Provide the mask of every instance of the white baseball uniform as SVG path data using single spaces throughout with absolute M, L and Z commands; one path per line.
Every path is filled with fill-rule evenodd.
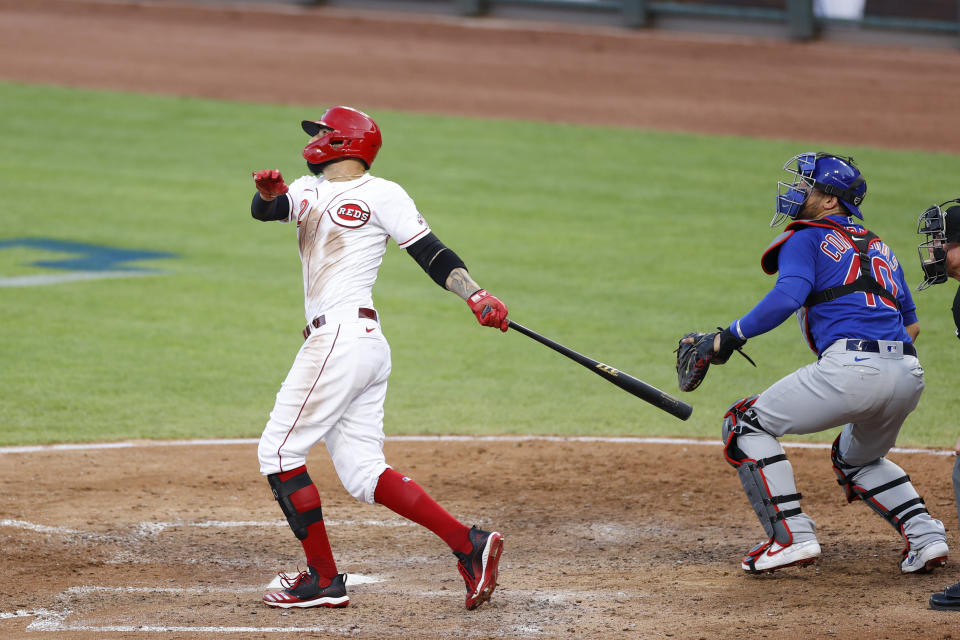
M 261 474 L 271 475 L 303 466 L 307 453 L 315 443 L 324 440 L 343 486 L 359 501 L 372 503 L 379 476 L 388 468 L 383 455 L 383 407 L 391 365 L 389 345 L 380 329 L 378 315 L 373 312 L 372 289 L 390 237 L 404 249 L 431 232 L 409 195 L 398 184 L 367 174 L 358 179 L 333 183 L 320 176 L 302 176 L 288 187 L 293 210 L 284 222 L 296 222 L 304 285 L 305 315 L 310 331 L 276 397 L 276 402 L 260 440 L 258 452 Z

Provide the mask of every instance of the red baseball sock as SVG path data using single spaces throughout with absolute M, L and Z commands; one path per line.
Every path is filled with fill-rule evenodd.
M 468 536 L 469 528 L 459 522 L 429 496 L 416 482 L 392 469 L 388 469 L 380 476 L 375 492 L 375 501 L 402 516 L 428 529 L 444 540 L 453 551 L 468 553 L 473 549 Z
M 307 537 L 301 540 L 308 564 L 320 575 L 320 587 L 326 587 L 338 572 L 322 519 L 307 526 Z M 303 513 L 321 506 L 321 500 L 316 485 L 312 483 L 290 495 L 290 500 L 298 513 Z M 278 474 L 282 482 L 306 472 L 305 465 L 296 469 Z

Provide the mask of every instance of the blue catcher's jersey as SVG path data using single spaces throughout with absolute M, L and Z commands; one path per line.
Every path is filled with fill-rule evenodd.
M 870 273 L 877 282 L 894 296 L 900 305 L 900 309 L 891 301 L 872 293 L 858 291 L 810 306 L 803 305 L 797 312 L 801 327 L 812 349 L 820 353 L 837 339 L 848 338 L 913 342 L 903 327 L 916 321 L 916 309 L 901 266 L 893 251 L 878 238 L 869 243 Z M 770 272 L 774 258 L 781 278 L 799 278 L 810 284 L 808 295 L 855 281 L 861 276 L 859 253 L 843 233 L 826 226 L 802 226 L 797 223 L 797 228 L 787 231 L 771 245 L 763 261 L 764 269 Z M 849 216 L 833 215 L 828 217 L 854 235 L 865 234 L 866 229 Z M 808 225 L 817 221 L 803 221 Z

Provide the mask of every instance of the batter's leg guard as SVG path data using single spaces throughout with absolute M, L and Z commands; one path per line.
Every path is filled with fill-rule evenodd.
M 275 498 L 278 502 L 291 528 L 298 539 L 302 541 L 307 538 L 309 525 L 323 521 L 322 511 L 318 500 L 316 506 L 304 509 L 302 512 L 297 509 L 292 498 L 293 494 L 313 484 L 304 467 L 303 472 L 284 479 L 280 479 L 287 474 L 270 474 L 267 478 Z
M 748 499 L 769 538 L 782 546 L 793 544 L 793 532 L 786 519 L 804 515 L 799 503 L 802 496 L 796 489 L 791 466 L 779 441 L 773 436 L 765 431 L 752 407 L 759 396 L 755 395 L 741 400 L 731 406 L 724 416 L 722 427 L 725 459 L 735 467 Z M 815 539 L 812 520 L 805 516 L 798 524 L 807 539 Z
M 832 445 L 831 457 L 838 484 L 844 489 L 848 503 L 859 499 L 893 526 L 905 540 L 907 546 L 903 551 L 903 562 L 911 553 L 937 545 L 938 554 L 925 559 L 923 564 L 932 563 L 925 570 L 946 564 L 946 549 L 944 528 L 941 522 L 931 517 L 922 498 L 913 486 L 908 475 L 899 466 L 883 457 L 862 466 L 848 465 L 839 453 L 840 435 Z

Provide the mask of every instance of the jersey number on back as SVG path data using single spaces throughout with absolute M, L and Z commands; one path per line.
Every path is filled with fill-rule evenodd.
M 893 275 L 894 271 L 886 260 L 882 257 L 874 255 L 871 259 L 871 272 L 875 280 L 884 288 L 891 292 L 894 298 L 898 297 L 899 290 L 895 279 Z M 895 304 L 886 299 L 867 292 L 863 292 L 867 307 L 876 307 L 878 297 L 880 304 L 892 309 L 897 309 Z M 844 284 L 852 283 L 860 277 L 859 258 L 854 256 L 845 279 Z

